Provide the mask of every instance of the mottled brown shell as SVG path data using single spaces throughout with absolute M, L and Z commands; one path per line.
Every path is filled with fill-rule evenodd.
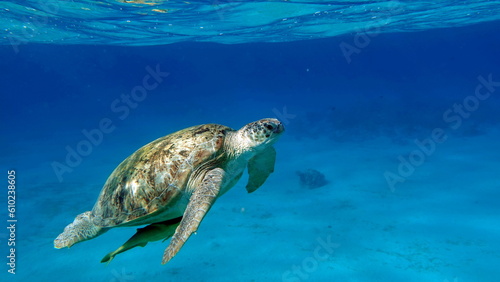
M 234 130 L 225 126 L 214 124 L 208 124 L 192 127 L 179 131 L 158 139 L 142 147 L 122 162 L 113 172 L 107 180 L 92 211 L 94 224 L 104 227 L 110 227 L 135 221 L 139 221 L 157 212 L 161 212 L 164 208 L 174 206 L 183 195 L 186 190 L 189 180 L 193 173 L 202 171 L 204 167 L 217 166 L 216 160 L 220 159 L 223 152 L 222 148 L 226 133 Z

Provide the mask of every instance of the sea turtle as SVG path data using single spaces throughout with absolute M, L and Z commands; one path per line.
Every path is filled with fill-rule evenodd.
M 116 254 L 137 246 L 144 246 L 147 242 L 154 241 L 173 236 L 163 256 L 162 265 L 173 258 L 198 226 L 216 199 L 233 187 L 243 174 L 244 169 L 248 166 L 249 179 L 246 189 L 250 193 L 259 188 L 273 171 L 276 153 L 273 145 L 284 131 L 284 127 L 278 119 L 266 118 L 246 125 L 237 131 L 225 126 L 216 124 L 206 124 L 187 128 L 158 139 L 142 147 L 123 161 L 110 175 L 103 187 L 93 209 L 77 216 L 54 241 L 55 248 L 70 247 L 77 243 L 94 238 L 114 227 L 149 225 L 141 229 L 121 247 L 104 258 L 102 262 L 111 260 Z

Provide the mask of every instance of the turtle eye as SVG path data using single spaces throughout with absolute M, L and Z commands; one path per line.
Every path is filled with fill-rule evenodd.
M 273 130 L 274 128 L 274 126 L 270 124 L 267 124 L 266 127 L 268 130 Z

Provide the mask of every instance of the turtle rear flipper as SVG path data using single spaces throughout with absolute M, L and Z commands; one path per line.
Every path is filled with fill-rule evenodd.
M 91 239 L 96 237 L 102 234 L 108 230 L 96 225 L 92 221 L 92 211 L 87 211 L 77 216 L 72 223 L 65 227 L 64 231 L 54 240 L 54 247 L 58 249 L 68 247 L 68 248 L 77 243 Z
M 150 242 L 161 240 L 165 240 L 171 237 L 174 233 L 182 218 L 183 217 L 179 217 L 173 219 L 149 225 L 143 228 L 138 228 L 136 233 L 128 240 L 124 244 L 114 251 L 107 254 L 101 261 L 101 263 L 109 262 L 118 254 L 139 246 L 144 247 Z

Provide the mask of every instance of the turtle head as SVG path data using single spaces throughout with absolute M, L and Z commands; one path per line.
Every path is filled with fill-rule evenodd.
M 284 131 L 284 127 L 282 123 L 278 120 L 273 118 L 266 118 L 248 124 L 243 127 L 236 132 L 239 138 L 239 142 L 242 146 L 243 151 L 259 152 L 273 145 L 278 139 Z

